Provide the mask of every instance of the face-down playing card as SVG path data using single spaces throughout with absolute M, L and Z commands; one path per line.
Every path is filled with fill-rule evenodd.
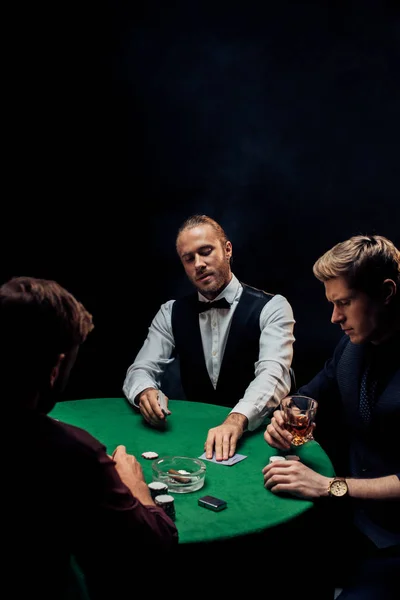
M 247 458 L 247 456 L 240 454 L 236 453 L 230 458 L 226 460 L 217 461 L 215 457 L 215 452 L 213 453 L 213 457 L 210 459 L 206 458 L 206 453 L 204 452 L 199 458 L 203 460 L 207 460 L 213 462 L 217 464 L 228 466 L 231 466 Z

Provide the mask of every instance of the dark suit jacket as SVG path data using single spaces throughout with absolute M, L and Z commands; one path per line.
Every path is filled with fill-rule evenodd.
M 337 474 L 361 478 L 372 478 L 395 474 L 400 475 L 399 433 L 400 429 L 400 339 L 399 335 L 388 343 L 376 347 L 376 356 L 374 373 L 377 379 L 377 392 L 369 424 L 363 423 L 359 410 L 360 385 L 367 353 L 371 349 L 369 344 L 354 345 L 345 335 L 336 347 L 333 358 L 328 361 L 322 371 L 308 384 L 300 388 L 299 392 L 314 398 L 319 402 L 319 410 L 324 411 L 324 403 L 330 403 L 333 410 L 329 411 L 332 440 L 337 445 L 346 449 L 346 465 L 341 464 L 348 472 Z M 390 531 L 399 532 L 399 502 L 363 501 L 361 505 L 371 519 L 380 526 Z M 318 429 L 318 412 L 316 422 L 316 438 Z

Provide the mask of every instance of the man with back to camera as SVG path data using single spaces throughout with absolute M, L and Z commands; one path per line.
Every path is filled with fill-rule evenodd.
M 393 599 L 398 597 L 398 576 L 400 572 L 400 455 L 398 442 L 400 427 L 400 252 L 389 239 L 378 235 L 366 236 L 358 235 L 336 245 L 317 260 L 313 268 L 315 276 L 324 283 L 326 296 L 333 305 L 332 322 L 339 325 L 344 333 L 331 358 L 311 382 L 299 389 L 299 393 L 315 398 L 322 409 L 327 401 L 335 408 L 333 427 L 334 442 L 346 453 L 346 460 L 338 477 L 330 480 L 297 461 L 283 461 L 263 468 L 265 486 L 274 493 L 288 493 L 303 498 L 315 499 L 326 498 L 324 507 L 330 520 L 338 508 L 339 519 L 331 526 L 331 542 L 334 548 L 330 577 L 339 569 L 348 568 L 342 580 L 344 589 L 339 600 Z M 273 447 L 288 451 L 292 437 L 285 429 L 282 412 L 277 409 L 265 432 L 265 440 Z M 318 432 L 318 410 L 316 420 Z
M 0 352 L 3 429 L 3 515 L 7 522 L 3 530 L 4 555 L 3 560 L 4 573 L 9 577 L 8 597 L 23 598 L 30 596 L 44 600 L 67 598 L 71 579 L 70 561 L 74 556 L 84 576 L 91 600 L 131 597 L 133 564 L 143 574 L 147 553 L 156 550 L 160 559 L 178 543 L 178 533 L 174 522 L 153 502 L 140 465 L 134 456 L 127 454 L 125 446 L 117 446 L 111 458 L 101 443 L 84 430 L 53 419 L 48 415 L 67 381 L 79 348 L 93 327 L 91 316 L 76 299 L 56 282 L 28 277 L 16 277 L 0 286 Z
M 176 249 L 188 278 L 197 291 L 177 300 L 170 300 L 161 306 L 150 326 L 147 337 L 133 364 L 128 368 L 123 387 L 124 394 L 132 404 L 138 408 L 146 421 L 154 427 L 163 426 L 166 417 L 158 401 L 158 392 L 161 388 L 163 372 L 176 356 L 180 357 L 181 380 L 187 400 L 218 404 L 233 408 L 223 423 L 209 430 L 205 444 L 206 458 L 212 458 L 214 450 L 217 461 L 234 456 L 238 441 L 246 430 L 252 431 L 258 427 L 289 391 L 291 382 L 290 369 L 293 353 L 293 312 L 287 300 L 282 295 L 271 295 L 241 283 L 231 271 L 232 245 L 222 227 L 213 219 L 205 215 L 194 215 L 186 220 L 179 229 L 176 240 Z

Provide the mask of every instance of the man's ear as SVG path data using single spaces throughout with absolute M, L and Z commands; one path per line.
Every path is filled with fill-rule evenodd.
M 225 249 L 226 257 L 228 261 L 231 259 L 232 255 L 232 243 L 229 241 L 227 241 L 225 247 Z
M 389 279 L 387 279 L 383 282 L 382 286 L 383 294 L 382 293 L 384 304 L 386 305 L 390 303 L 393 299 L 397 292 L 397 288 L 396 284 L 393 280 Z
M 65 358 L 65 354 L 59 354 L 57 358 L 57 361 L 55 365 L 52 370 L 50 378 L 50 384 L 52 388 L 58 377 L 60 370 L 61 365 L 63 361 Z

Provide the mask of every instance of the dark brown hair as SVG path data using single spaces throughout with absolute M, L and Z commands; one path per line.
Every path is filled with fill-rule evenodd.
M 22 382 L 30 386 L 38 385 L 49 376 L 59 354 L 67 353 L 84 342 L 89 332 L 93 329 L 92 317 L 76 298 L 55 281 L 25 277 L 14 277 L 0 287 L 0 356 L 3 381 L 15 379 L 14 384 L 17 388 Z

